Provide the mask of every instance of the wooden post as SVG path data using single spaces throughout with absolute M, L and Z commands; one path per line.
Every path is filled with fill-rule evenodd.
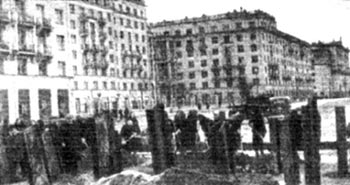
M 337 141 L 337 145 L 338 165 L 338 176 L 342 177 L 348 174 L 348 165 L 347 156 L 347 152 L 346 129 L 345 111 L 345 107 L 335 107 L 336 119 L 336 125 Z
M 321 185 L 320 164 L 320 156 L 319 152 L 320 138 L 320 121 L 321 121 L 319 113 L 317 109 L 317 98 L 312 98 L 309 102 L 307 106 L 303 107 L 302 111 L 303 113 L 303 125 L 304 131 L 303 135 L 304 141 L 304 147 L 305 169 L 305 181 L 306 185 Z
M 280 167 L 283 168 L 284 177 L 286 185 L 296 185 L 300 184 L 300 180 L 298 160 L 297 151 L 295 147 L 292 147 L 291 131 L 290 124 L 293 124 L 293 120 L 288 119 L 284 119 L 284 120 L 278 122 L 280 129 L 280 146 L 282 158 L 281 163 L 283 163 L 284 164 Z
M 152 155 L 154 174 L 158 174 L 162 172 L 166 169 L 166 161 L 164 153 L 164 149 L 163 134 L 161 129 L 161 125 L 164 120 L 164 111 L 157 109 L 153 109 L 155 110 L 146 110 L 147 119 L 148 123 L 148 129 L 150 136 L 150 142 Z

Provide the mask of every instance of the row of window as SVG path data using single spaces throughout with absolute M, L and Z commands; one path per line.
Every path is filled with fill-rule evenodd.
M 226 43 L 232 43 L 232 40 L 230 35 L 226 35 L 224 36 L 223 37 L 223 42 Z M 219 42 L 219 38 L 218 36 L 215 36 L 211 37 L 211 43 L 214 44 L 218 44 Z M 236 34 L 236 41 L 238 42 L 242 42 L 243 40 L 243 35 L 241 34 Z M 252 33 L 250 36 L 250 40 L 255 41 L 257 37 L 255 33 Z M 182 47 L 182 41 L 176 41 L 175 43 L 176 47 Z M 201 38 L 200 41 L 201 43 L 205 43 L 205 39 L 207 38 Z M 188 44 L 188 41 L 187 42 Z
M 238 53 L 242 53 L 246 51 L 245 50 L 244 45 L 237 45 L 237 51 Z M 258 48 L 256 44 L 252 44 L 250 47 L 250 51 L 253 52 L 257 52 L 258 50 Z M 203 49 L 200 47 L 199 46 L 200 55 L 202 56 L 206 56 L 207 54 L 207 49 Z M 219 55 L 219 48 L 214 48 L 211 50 L 211 54 L 214 55 Z M 194 50 L 187 50 L 186 53 L 187 53 L 187 57 L 193 57 L 194 55 Z M 175 53 L 177 58 L 182 58 L 183 56 L 183 55 L 182 51 L 176 51 L 176 53 Z M 230 55 L 231 50 L 225 50 L 226 54 Z
M 222 88 L 222 83 L 219 81 L 214 81 L 213 84 L 214 84 L 214 88 Z M 189 86 L 190 90 L 194 90 L 198 88 L 199 88 L 196 84 L 196 83 L 192 82 L 194 83 L 189 83 Z M 201 84 L 202 89 L 207 89 L 211 88 L 209 86 L 209 82 L 202 82 L 202 86 Z M 259 85 L 260 83 L 260 79 L 258 78 L 253 78 L 252 81 L 254 85 Z M 233 81 L 226 81 L 226 87 L 231 87 L 229 88 L 233 87 Z
M 138 17 L 144 17 L 144 12 L 143 10 L 139 10 L 135 8 L 134 8 L 132 12 L 131 13 L 131 8 L 128 6 L 125 7 L 125 11 L 122 4 L 119 4 L 119 10 L 120 12 L 124 12 L 131 15 Z M 76 5 L 72 4 L 70 4 L 69 7 L 70 14 L 75 14 L 76 12 Z M 95 14 L 93 9 L 89 9 L 88 12 L 89 14 L 93 16 Z M 110 13 L 107 13 L 107 17 L 108 21 L 111 21 L 111 17 L 112 17 Z M 80 11 L 80 12 L 84 12 L 86 10 L 82 7 L 79 7 Z M 101 17 L 103 17 L 103 13 L 100 11 L 98 11 L 98 15 Z M 115 8 L 116 5 L 113 2 L 112 6 Z M 100 3 L 95 3 L 98 4 Z
M 103 81 L 101 85 L 102 85 L 100 88 L 99 83 L 98 81 L 93 81 L 92 86 L 93 86 L 92 89 L 97 90 L 98 90 L 101 88 L 104 90 L 117 90 L 116 82 L 112 81 L 111 81 L 108 86 L 108 82 L 107 81 Z M 149 84 L 147 83 L 138 83 L 137 85 L 137 89 L 135 89 L 135 85 L 137 84 L 131 83 L 123 83 L 123 87 L 122 90 L 148 90 L 149 88 Z M 83 88 L 81 89 L 88 90 L 89 88 L 89 82 L 85 82 L 87 81 L 83 82 Z M 76 80 L 74 83 L 74 88 L 75 90 L 79 90 L 80 89 L 78 80 L 77 82 Z M 120 90 L 120 84 L 118 81 L 118 90 Z
M 257 55 L 253 55 L 252 57 L 251 55 L 251 63 L 258 63 L 259 61 L 259 57 Z M 208 65 L 207 60 L 201 60 L 200 63 L 200 67 L 207 67 Z M 194 68 L 195 66 L 195 62 L 193 61 L 188 61 L 188 66 L 186 67 L 190 68 Z M 219 66 L 219 59 L 213 59 L 213 66 Z M 238 57 L 238 61 L 240 65 L 241 64 L 244 62 L 244 57 Z M 178 63 L 178 65 L 181 69 L 182 66 L 182 63 Z M 230 62 L 232 61 L 227 61 L 227 64 L 231 64 Z
M 236 21 L 235 26 L 228 24 L 226 24 L 222 25 L 222 29 L 221 31 L 228 31 L 232 29 L 240 29 L 244 28 L 244 26 L 242 22 L 237 22 Z M 218 27 L 217 25 L 212 25 L 207 31 L 205 27 L 201 26 L 198 27 L 198 29 L 197 33 L 198 33 L 202 34 L 207 32 L 209 29 L 209 32 L 216 32 L 220 31 Z M 190 28 L 187 29 L 183 31 L 186 35 L 190 35 L 194 34 L 194 29 Z M 249 21 L 248 24 L 249 25 L 245 28 L 252 28 L 256 27 L 256 22 L 254 21 Z M 179 30 L 175 30 L 174 34 L 178 36 L 182 35 L 183 30 L 177 29 Z M 163 34 L 165 35 L 169 35 L 171 34 L 170 31 L 164 31 Z M 266 26 L 266 22 L 261 22 L 262 26 Z

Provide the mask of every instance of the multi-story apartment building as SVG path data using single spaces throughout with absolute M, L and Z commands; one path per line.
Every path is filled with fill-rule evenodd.
M 271 93 L 278 96 L 287 95 L 297 98 L 301 98 L 312 92 L 312 83 L 313 85 L 310 45 L 304 41 L 278 30 L 276 26 L 276 22 L 274 17 L 260 10 L 252 12 L 242 10 L 211 16 L 204 16 L 173 21 L 167 21 L 151 24 L 151 28 L 154 35 L 152 39 L 154 47 L 154 57 L 159 78 L 157 84 L 164 99 L 169 103 L 181 99 L 188 103 L 215 103 L 240 102 L 243 89 L 250 86 L 252 94 Z
M 97 1 L 87 0 L 78 1 L 0 0 L 0 79 L 1 83 L 0 94 L 0 113 L 2 118 L 8 119 L 12 123 L 18 118 L 32 119 L 47 118 L 53 116 L 64 116 L 68 114 L 90 114 L 94 112 L 94 102 L 98 101 L 103 102 L 103 109 L 111 109 L 116 106 L 120 108 L 126 104 L 136 108 L 151 101 L 153 82 L 149 75 L 151 68 L 148 58 L 147 49 L 147 34 L 144 2 L 139 0 L 101 0 Z
M 341 40 L 339 41 L 335 41 L 328 43 L 319 42 L 317 43 L 312 43 L 313 62 L 315 70 L 315 93 L 321 96 L 330 97 L 342 97 L 350 95 L 350 83 L 349 85 L 350 77 L 349 54 L 349 49 L 343 46 Z

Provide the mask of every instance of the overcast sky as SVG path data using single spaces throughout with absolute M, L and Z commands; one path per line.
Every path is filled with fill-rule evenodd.
M 221 13 L 225 13 L 229 11 L 238 10 L 242 7 L 249 11 L 260 9 L 273 15 L 276 19 L 278 29 L 282 31 L 290 34 L 309 42 L 316 42 L 319 40 L 326 42 L 334 40 L 338 40 L 342 37 L 343 44 L 350 49 L 350 0 L 146 0 L 147 8 L 147 15 L 150 22 L 158 22 L 164 20 L 169 20 L 182 19 L 186 16 L 191 17 L 198 17 L 203 14 L 210 15 Z

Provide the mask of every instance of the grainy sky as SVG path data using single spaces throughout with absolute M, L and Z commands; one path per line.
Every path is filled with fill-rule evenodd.
M 334 40 L 338 40 L 342 37 L 343 44 L 350 49 L 350 0 L 146 0 L 147 8 L 147 15 L 150 22 L 158 22 L 164 20 L 172 20 L 185 18 L 185 16 L 192 17 L 198 17 L 203 14 L 210 15 L 221 13 L 225 13 L 229 11 L 238 10 L 242 7 L 249 11 L 260 9 L 271 14 L 276 18 L 278 29 L 285 32 L 300 38 L 311 43 L 320 40 L 326 42 Z

